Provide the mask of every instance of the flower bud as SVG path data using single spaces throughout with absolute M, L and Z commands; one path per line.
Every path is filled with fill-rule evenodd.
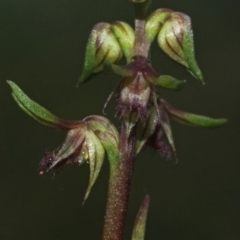
M 163 25 L 159 32 L 157 40 L 159 45 L 164 52 L 173 59 L 179 63 L 185 66 L 190 73 L 197 79 L 203 83 L 203 77 L 201 71 L 198 66 L 195 57 L 194 51 L 193 34 L 191 28 L 191 23 L 190 19 L 187 15 L 177 12 L 173 12 L 170 17 Z
M 106 23 L 97 23 L 94 27 L 90 35 L 87 46 L 83 71 L 79 79 L 79 84 L 87 80 L 94 74 L 101 72 L 103 68 L 104 61 L 109 61 L 107 62 L 113 63 L 117 61 L 122 57 L 122 53 L 121 48 L 116 38 L 112 32 L 110 24 Z

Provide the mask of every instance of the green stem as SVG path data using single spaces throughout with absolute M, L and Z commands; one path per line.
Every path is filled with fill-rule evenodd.
M 120 143 L 119 150 L 120 148 L 120 160 L 110 163 L 110 175 L 109 182 L 108 195 L 103 233 L 103 240 L 122 240 L 124 233 L 124 228 L 126 217 L 128 203 L 132 172 L 133 164 L 133 146 L 132 142 L 129 142 L 127 136 L 126 129 L 127 128 L 123 127 L 121 132 Z
M 148 57 L 148 55 L 150 44 L 148 40 L 146 38 L 145 29 L 146 17 L 146 13 L 149 6 L 151 2 L 151 0 L 147 0 L 138 4 L 137 0 L 134 4 L 135 10 L 135 35 L 134 52 L 134 56 L 138 56 L 138 55 L 142 56 L 146 58 Z

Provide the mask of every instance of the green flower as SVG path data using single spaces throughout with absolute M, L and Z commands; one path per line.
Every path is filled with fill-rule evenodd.
M 50 170 L 54 170 L 58 174 L 67 163 L 80 165 L 85 162 L 89 163 L 90 172 L 89 183 L 84 199 L 86 200 L 99 174 L 103 163 L 105 152 L 107 152 L 109 160 L 116 159 L 116 154 L 118 154 L 118 145 L 119 139 L 118 132 L 110 121 L 104 117 L 95 115 L 86 117 L 81 121 L 70 121 L 64 120 L 56 116 L 29 98 L 16 84 L 11 81 L 7 81 L 13 91 L 12 95 L 20 107 L 29 115 L 39 122 L 47 126 L 53 127 L 65 130 L 67 130 L 67 136 L 62 145 L 52 152 L 46 152 L 39 165 L 39 174 L 41 175 Z

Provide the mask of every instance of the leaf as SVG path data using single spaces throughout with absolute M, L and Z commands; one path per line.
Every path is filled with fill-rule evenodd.
M 132 235 L 132 240 L 144 240 L 146 224 L 147 216 L 150 202 L 150 198 L 149 195 L 146 195 L 144 199 L 138 212 L 137 216 L 135 220 L 134 227 Z

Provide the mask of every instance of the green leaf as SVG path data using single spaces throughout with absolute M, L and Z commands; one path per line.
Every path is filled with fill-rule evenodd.
M 157 86 L 163 87 L 169 89 L 176 90 L 180 90 L 184 85 L 186 81 L 184 80 L 182 81 L 178 80 L 171 76 L 167 75 L 161 75 L 161 76 L 157 78 L 152 80 L 153 84 Z
M 205 127 L 209 128 L 218 127 L 222 125 L 227 122 L 227 119 L 223 118 L 217 118 L 219 119 L 211 118 L 206 116 L 198 115 L 182 111 L 175 108 L 168 103 L 164 100 L 162 98 L 161 102 L 168 113 L 170 113 L 174 118 L 182 123 L 184 123 L 195 126 Z
M 10 86 L 12 90 L 12 95 L 14 99 L 22 110 L 28 114 L 30 116 L 42 124 L 47 126 L 59 128 L 64 129 L 69 129 L 77 127 L 80 123 L 77 121 L 66 121 L 56 116 L 44 108 L 40 105 L 29 98 L 15 83 L 9 80 L 7 82 Z
M 132 240 L 144 240 L 146 224 L 147 216 L 150 202 L 150 198 L 149 195 L 146 195 L 144 199 L 138 212 L 137 216 L 135 220 L 134 227 L 132 235 Z

